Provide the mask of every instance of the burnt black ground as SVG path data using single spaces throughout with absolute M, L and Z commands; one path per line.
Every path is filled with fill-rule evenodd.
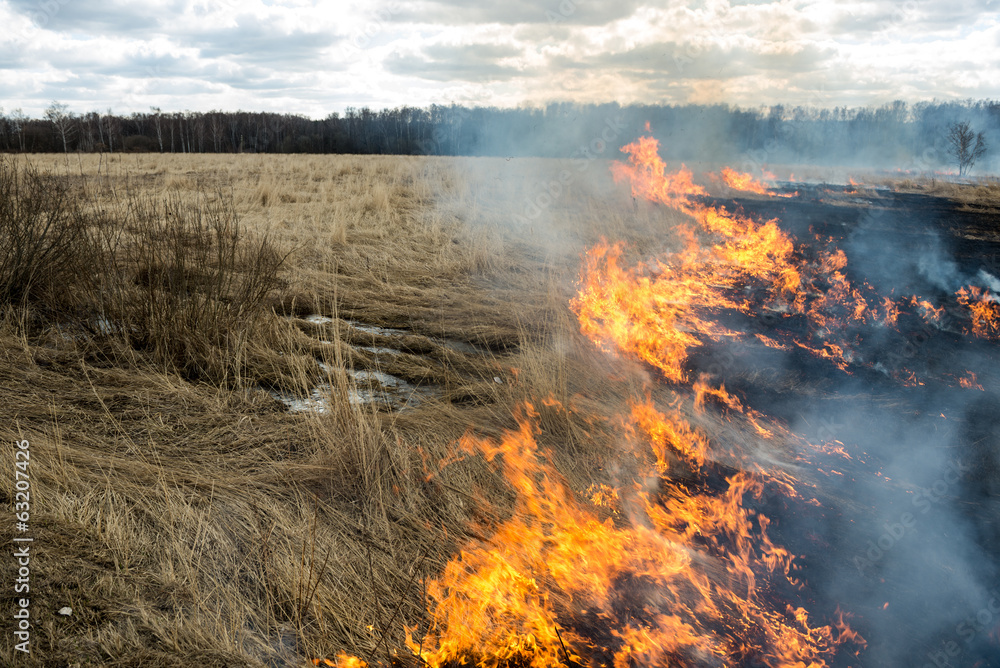
M 708 372 L 751 407 L 780 420 L 811 443 L 841 441 L 852 459 L 812 454 L 802 466 L 801 477 L 815 484 L 816 506 L 771 497 L 758 504 L 759 511 L 777 520 L 773 536 L 796 555 L 804 588 L 783 594 L 797 596 L 817 619 L 832 618 L 838 608 L 852 616 L 849 623 L 869 641 L 865 649 L 847 644 L 834 661 L 835 666 L 1000 666 L 1000 563 L 1000 344 L 967 335 L 968 315 L 953 302 L 953 289 L 979 279 L 981 270 L 1000 276 L 1000 216 L 986 211 L 970 211 L 943 197 L 883 190 L 852 191 L 844 186 L 794 184 L 798 197 L 713 199 L 711 203 L 764 220 L 773 218 L 805 248 L 831 243 L 848 255 L 847 275 L 855 285 L 867 282 L 881 295 L 918 295 L 949 309 L 943 325 L 929 324 L 915 308 L 903 308 L 897 330 L 874 326 L 846 333 L 857 353 L 846 371 L 799 348 L 779 352 L 748 339 L 707 345 L 690 357 L 690 373 Z M 757 318 L 722 314 L 729 326 L 785 341 L 810 336 L 803 321 L 792 318 Z M 957 378 L 973 370 L 985 390 L 958 387 Z M 901 368 L 914 372 L 923 384 L 906 387 L 899 382 Z

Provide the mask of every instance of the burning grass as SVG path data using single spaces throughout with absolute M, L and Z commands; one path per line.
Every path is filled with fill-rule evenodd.
M 552 179 L 546 162 L 399 157 L 95 156 L 37 158 L 58 196 L 42 206 L 56 227 L 15 222 L 28 247 L 66 254 L 64 274 L 8 271 L 0 374 L 9 396 L 5 438 L 32 442 L 33 528 L 41 559 L 32 581 L 38 662 L 138 665 L 304 665 L 308 663 L 451 666 L 827 665 L 866 646 L 833 605 L 812 593 L 808 540 L 781 526 L 787 512 L 827 521 L 825 501 L 860 518 L 866 509 L 818 491 L 825 479 L 856 465 L 841 443 L 810 443 L 739 397 L 721 381 L 820 396 L 824 386 L 804 373 L 792 380 L 784 358 L 765 369 L 704 361 L 719 348 L 803 357 L 834 372 L 878 375 L 858 334 L 903 323 L 940 328 L 949 298 L 951 337 L 995 338 L 995 300 L 981 291 L 906 300 L 857 282 L 832 240 L 792 238 L 778 223 L 712 200 L 687 171 L 669 173 L 648 139 L 613 171 L 633 189 L 611 187 L 604 163 L 569 183 L 540 219 L 514 219 L 510 206 Z M 404 408 L 358 400 L 357 377 L 399 379 L 432 393 Z M 992 381 L 991 368 L 927 376 L 973 393 Z M 307 398 L 319 388 L 325 410 L 293 413 L 271 395 Z M 734 172 L 725 195 L 749 190 L 769 202 L 769 189 Z M 763 315 L 767 325 L 742 338 L 745 322 Z
M 12 194 L 23 207 L 40 193 L 62 198 L 37 205 L 41 211 L 62 211 L 41 245 L 66 254 L 65 274 L 50 255 L 38 255 L 30 280 L 13 277 L 4 308 L 2 377 L 7 396 L 5 438 L 31 441 L 34 537 L 41 550 L 31 589 L 37 623 L 32 655 L 40 662 L 139 665 L 293 665 L 346 648 L 373 661 L 404 644 L 403 626 L 426 622 L 420 589 L 469 536 L 486 534 L 513 509 L 513 498 L 498 473 L 474 458 L 455 462 L 452 448 L 471 424 L 486 437 L 511 426 L 516 403 L 543 393 L 570 400 L 598 362 L 571 326 L 565 310 L 579 249 L 596 234 L 573 218 L 589 206 L 596 221 L 611 209 L 598 199 L 573 202 L 560 245 L 538 242 L 549 230 L 517 229 L 503 217 L 506 199 L 532 177 L 509 172 L 507 183 L 465 181 L 452 161 L 411 158 L 149 158 L 82 156 L 70 163 L 45 157 L 31 159 L 45 184 L 36 188 L 24 161 L 5 162 L 3 173 L 35 187 Z M 575 444 L 556 456 L 576 488 L 588 488 L 608 453 L 601 421 L 553 411 L 542 421 Z M 443 388 L 442 397 L 401 413 L 348 402 L 356 370 L 378 371 Z M 320 383 L 327 387 L 330 411 L 290 414 L 266 389 L 306 397 Z M 403 336 L 385 336 L 349 323 L 403 329 Z M 327 315 L 331 324 L 313 325 L 303 316 Z M 371 353 L 365 347 L 399 350 L 391 355 Z M 67 604 L 74 609 L 69 619 L 55 613 Z M 25 263 L 8 252 L 11 267 Z

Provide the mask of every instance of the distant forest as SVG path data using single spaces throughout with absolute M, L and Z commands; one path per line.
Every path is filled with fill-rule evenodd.
M 955 122 L 968 121 L 976 132 L 983 131 L 989 150 L 973 172 L 980 172 L 1000 162 L 1000 102 L 970 100 L 961 102 L 893 103 L 877 107 L 824 109 L 780 106 L 746 109 L 724 105 L 686 105 L 682 106 L 554 103 L 542 108 L 510 108 L 449 106 L 407 107 L 379 110 L 350 108 L 317 121 L 300 115 L 263 112 L 162 112 L 154 107 L 147 113 L 116 114 L 112 112 L 71 113 L 66 105 L 54 101 L 42 118 L 29 118 L 19 110 L 0 114 L 0 151 L 25 152 L 320 153 L 553 157 L 564 158 L 617 157 L 617 149 L 642 134 L 647 121 L 668 158 L 684 160 L 744 159 L 744 163 L 802 163 L 852 166 L 857 165 L 920 170 L 947 169 L 953 162 L 948 153 L 947 130 Z

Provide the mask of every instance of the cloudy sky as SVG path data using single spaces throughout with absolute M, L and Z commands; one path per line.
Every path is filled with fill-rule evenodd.
M 75 110 L 148 111 L 152 105 L 166 110 L 271 110 L 321 117 L 349 106 L 388 107 L 452 102 L 502 106 L 541 105 L 549 101 L 673 103 L 726 103 L 750 107 L 777 103 L 827 106 L 878 104 L 894 100 L 1000 98 L 1000 0 L 707 0 L 700 2 L 621 0 L 505 0 L 497 3 L 450 0 L 344 2 L 317 0 L 0 0 L 0 106 L 37 116 L 55 99 Z

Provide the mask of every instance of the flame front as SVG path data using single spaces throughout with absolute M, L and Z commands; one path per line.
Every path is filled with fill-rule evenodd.
M 728 167 L 724 167 L 721 171 L 722 182 L 731 189 L 754 193 L 760 195 L 790 197 L 795 195 L 789 194 L 780 194 L 776 193 L 760 182 L 756 180 L 749 174 L 736 171 Z M 773 180 L 775 175 L 768 173 L 765 175 Z
M 748 460 L 740 471 L 716 465 L 710 451 L 725 450 L 684 416 L 704 409 L 709 399 L 749 424 L 760 439 L 770 439 L 778 429 L 726 392 L 699 379 L 690 384 L 684 367 L 689 351 L 707 341 L 740 336 L 717 322 L 721 311 L 747 312 L 751 304 L 735 297 L 750 279 L 757 281 L 773 303 L 805 314 L 811 308 L 823 325 L 833 318 L 829 304 L 806 299 L 802 273 L 793 243 L 773 221 L 760 222 L 698 201 L 706 192 L 686 169 L 667 174 L 655 138 L 645 137 L 623 149 L 631 158 L 630 164 L 616 163 L 612 169 L 615 180 L 629 180 L 634 196 L 671 206 L 691 216 L 699 228 L 679 228 L 680 251 L 633 269 L 622 268 L 623 244 L 603 241 L 585 254 L 580 292 L 571 304 L 584 334 L 609 353 L 632 355 L 660 370 L 666 379 L 691 390 L 663 409 L 648 396 L 620 417 L 623 438 L 640 474 L 616 488 L 600 485 L 589 501 L 579 501 L 536 443 L 536 417 L 530 404 L 519 418 L 519 428 L 497 442 L 468 437 L 460 444 L 465 452 L 479 452 L 498 464 L 517 496 L 517 510 L 489 541 L 468 546 L 428 587 L 432 626 L 419 641 L 410 636 L 409 649 L 429 668 L 472 663 L 482 666 L 724 666 L 756 661 L 768 666 L 823 667 L 840 642 L 865 642 L 845 625 L 812 625 L 807 611 L 773 595 L 780 582 L 791 593 L 798 585 L 794 556 L 769 538 L 770 519 L 753 507 L 767 493 L 797 498 L 794 478 L 782 471 L 767 471 Z M 852 295 L 838 271 L 846 260 L 836 255 L 823 260 L 831 275 L 829 293 Z
M 867 283 L 855 285 L 846 277 L 847 256 L 829 240 L 816 239 L 818 250 L 799 249 L 774 219 L 762 222 L 707 202 L 707 194 L 683 164 L 678 172 L 668 173 L 655 138 L 645 136 L 621 149 L 630 157 L 629 163 L 615 163 L 611 170 L 616 181 L 628 181 L 634 196 L 671 207 L 691 217 L 697 228 L 679 226 L 675 231 L 684 248 L 655 260 L 655 271 L 650 271 L 647 263 L 635 269 L 622 269 L 618 263 L 624 247 L 601 243 L 587 257 L 588 276 L 573 306 L 585 333 L 606 348 L 611 341 L 621 350 L 660 368 L 668 379 L 679 383 L 685 380 L 682 366 L 689 350 L 714 339 L 742 337 L 720 324 L 716 314 L 727 308 L 755 319 L 762 310 L 779 315 L 779 320 L 798 315 L 806 319 L 805 333 L 787 333 L 787 344 L 758 333 L 756 339 L 776 349 L 793 345 L 827 359 L 846 372 L 857 359 L 857 327 L 863 325 L 896 328 L 901 308 L 915 306 L 927 322 L 939 322 L 945 310 L 917 297 L 897 298 L 881 295 Z M 966 332 L 990 340 L 1000 339 L 1000 302 L 987 290 L 971 285 L 956 291 L 955 302 L 969 311 Z M 722 180 L 732 188 L 776 196 L 749 176 L 723 167 Z M 895 374 L 901 378 L 913 374 L 904 369 Z
M 723 666 L 754 658 L 769 666 L 819 666 L 847 632 L 828 626 L 811 628 L 806 611 L 792 606 L 770 607 L 761 595 L 759 582 L 775 572 L 793 582 L 794 558 L 767 538 L 768 518 L 743 507 L 744 499 L 762 497 L 766 488 L 781 492 L 783 484 L 766 476 L 737 472 L 727 478 L 722 492 L 695 491 L 670 482 L 668 475 L 682 469 L 689 480 L 702 475 L 709 439 L 676 414 L 665 415 L 646 403 L 634 406 L 628 420 L 638 442 L 633 456 L 650 460 L 653 485 L 637 485 L 622 492 L 630 498 L 623 504 L 627 519 L 600 519 L 599 507 L 578 501 L 536 442 L 536 416 L 529 404 L 519 419 L 519 430 L 505 434 L 499 442 L 467 437 L 461 447 L 497 461 L 519 498 L 517 512 L 488 543 L 468 546 L 428 588 L 434 625 L 419 643 L 411 637 L 407 644 L 422 663 L 434 668 L 471 662 L 481 666 L 531 666 L 538 668 L 573 665 L 612 666 Z
M 747 338 L 741 327 L 722 323 L 770 312 L 779 322 L 795 318 L 799 329 L 750 336 L 752 342 L 787 351 L 806 350 L 847 373 L 858 361 L 852 327 L 896 327 L 902 312 L 934 323 L 943 319 L 945 310 L 917 297 L 892 298 L 848 279 L 846 254 L 819 238 L 817 251 L 797 246 L 774 220 L 759 221 L 713 202 L 686 167 L 668 173 L 655 138 L 643 137 L 622 149 L 630 159 L 611 166 L 615 181 L 629 183 L 633 197 L 674 208 L 691 219 L 673 229 L 675 251 L 626 267 L 627 247 L 604 239 L 585 254 L 578 293 L 570 304 L 583 334 L 606 353 L 633 358 L 658 370 L 675 391 L 673 401 L 659 406 L 648 389 L 620 415 L 620 444 L 633 474 L 613 485 L 595 484 L 587 497 L 573 492 L 538 442 L 538 416 L 528 403 L 517 417 L 518 428 L 495 441 L 468 435 L 459 444 L 463 453 L 480 453 L 498 467 L 516 495 L 515 511 L 490 539 L 471 543 L 427 587 L 431 623 L 424 634 L 408 628 L 407 646 L 420 663 L 432 668 L 474 664 L 486 668 L 554 667 L 713 666 L 760 664 L 772 667 L 821 668 L 842 644 L 864 646 L 865 640 L 837 615 L 826 624 L 814 622 L 800 599 L 796 557 L 772 538 L 773 521 L 759 510 L 765 497 L 780 496 L 789 504 L 819 505 L 801 494 L 801 484 L 780 466 L 764 467 L 734 443 L 719 442 L 695 424 L 711 405 L 749 436 L 767 444 L 796 438 L 705 377 L 690 372 L 690 352 L 711 342 Z M 970 286 L 957 293 L 956 302 L 970 313 L 967 333 L 986 338 L 998 337 L 998 302 L 990 292 Z M 764 185 L 726 168 L 721 177 L 730 188 L 773 195 Z M 817 455 L 850 458 L 841 444 L 817 446 Z M 952 379 L 963 387 L 982 389 L 973 372 Z M 904 385 L 922 382 L 904 368 L 894 377 Z M 339 668 L 364 668 L 358 659 L 341 654 Z

